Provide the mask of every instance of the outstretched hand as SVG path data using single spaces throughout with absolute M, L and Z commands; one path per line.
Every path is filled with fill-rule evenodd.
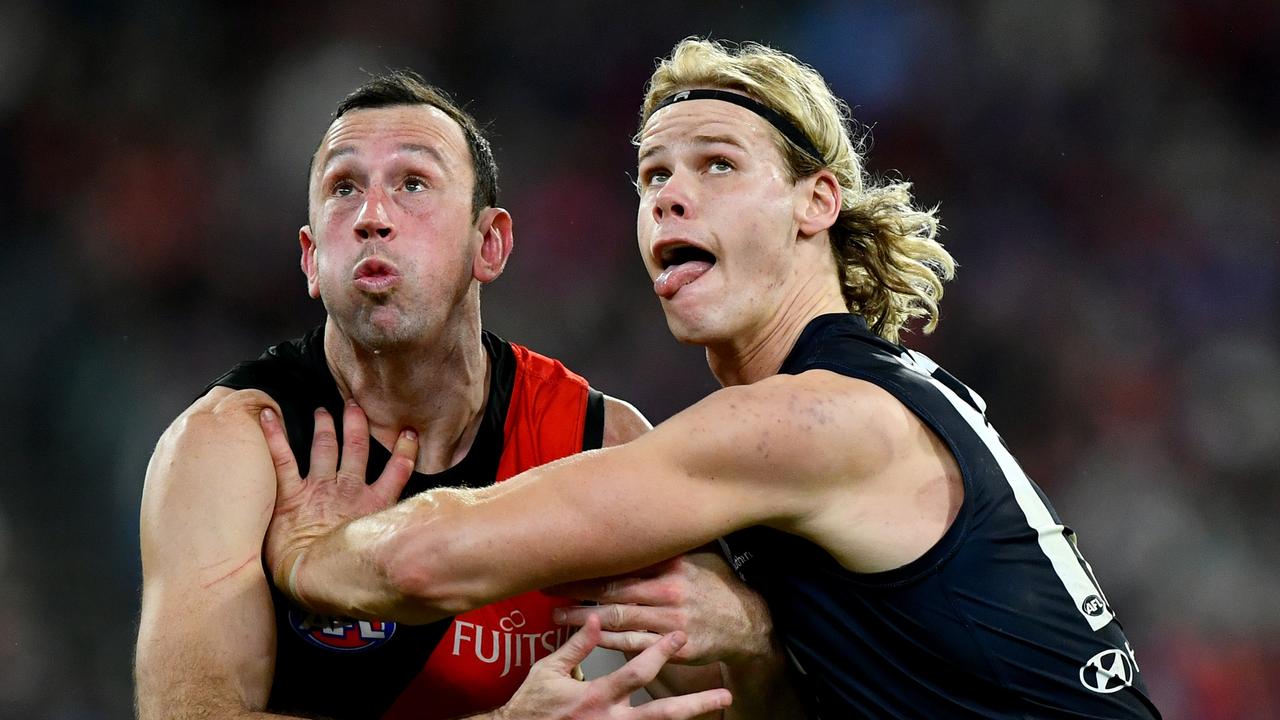
M 631 694 L 653 680 L 662 667 L 685 643 L 687 639 L 683 632 L 673 632 L 660 637 L 643 652 L 612 673 L 587 683 L 573 678 L 572 671 L 600 642 L 601 631 L 598 618 L 588 617 L 580 630 L 555 652 L 534 664 L 527 678 L 509 702 L 494 714 L 503 720 L 686 720 L 728 707 L 732 700 L 729 690 L 718 689 L 654 700 L 633 708 L 630 703 Z
M 366 483 L 365 477 L 369 448 L 369 431 L 366 417 L 358 405 L 348 402 L 343 414 L 343 443 L 340 452 L 332 417 L 323 409 L 316 409 L 309 473 L 306 478 L 301 477 L 284 428 L 277 414 L 269 408 L 261 412 L 260 421 L 275 468 L 277 483 L 276 503 L 264 546 L 265 557 L 276 587 L 292 596 L 295 592 L 292 576 L 299 558 L 308 547 L 348 521 L 387 508 L 396 502 L 412 474 L 415 464 L 418 444 L 416 432 L 407 429 L 400 433 L 384 470 L 374 483 Z

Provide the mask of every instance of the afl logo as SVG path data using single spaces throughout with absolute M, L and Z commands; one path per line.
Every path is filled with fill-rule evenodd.
M 397 625 L 393 621 L 363 620 L 357 621 L 344 618 L 337 618 L 302 612 L 290 607 L 288 614 L 288 620 L 290 625 L 297 634 L 311 645 L 324 649 L 345 652 L 363 651 L 383 645 L 394 635 Z
M 1080 670 L 1080 680 L 1086 688 L 1097 693 L 1110 694 L 1132 685 L 1136 671 L 1132 658 L 1120 649 L 1109 649 L 1094 655 Z
M 1097 595 L 1089 595 L 1082 603 L 1080 608 L 1083 613 L 1091 617 L 1096 617 L 1102 614 L 1106 608 L 1104 601 Z

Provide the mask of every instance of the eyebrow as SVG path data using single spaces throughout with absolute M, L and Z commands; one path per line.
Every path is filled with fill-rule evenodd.
M 398 151 L 429 156 L 448 175 L 450 167 L 443 156 L 436 147 L 415 143 L 404 143 L 399 146 Z M 346 145 L 329 150 L 318 167 L 323 171 L 335 160 L 345 156 L 356 154 L 357 150 L 354 145 Z
M 426 155 L 431 158 L 440 166 L 442 170 L 448 173 L 450 169 L 450 165 L 446 160 L 442 153 L 436 148 L 432 146 L 412 143 L 400 144 L 399 151 Z
M 727 135 L 696 135 L 690 140 L 694 144 L 702 146 L 716 144 L 727 144 L 736 147 L 745 152 L 747 149 L 739 139 L 733 136 Z M 638 162 L 642 162 L 649 157 L 667 149 L 665 145 L 653 145 L 641 152 L 638 158 Z

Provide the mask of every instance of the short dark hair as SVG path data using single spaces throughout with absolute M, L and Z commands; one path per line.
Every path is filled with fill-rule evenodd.
M 476 217 L 482 208 L 497 206 L 498 173 L 490 143 L 473 117 L 465 111 L 444 91 L 427 83 L 419 74 L 411 70 L 403 69 L 390 71 L 370 78 L 340 102 L 333 116 L 334 121 L 353 110 L 378 108 L 401 105 L 429 105 L 442 111 L 461 127 L 469 147 L 474 177 L 472 215 Z

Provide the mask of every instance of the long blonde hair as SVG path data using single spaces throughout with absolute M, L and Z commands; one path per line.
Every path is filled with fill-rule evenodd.
M 677 91 L 702 88 L 735 90 L 747 94 L 785 116 L 812 141 L 823 157 L 815 160 L 778 132 L 773 133 L 794 182 L 825 167 L 835 175 L 842 189 L 842 209 L 829 234 L 847 309 L 862 316 L 875 333 L 896 343 L 904 326 L 914 317 L 927 317 L 923 330 L 927 333 L 936 328 L 944 281 L 954 277 L 955 261 L 936 239 L 940 227 L 935 208 L 919 209 L 913 207 L 909 181 L 879 184 L 864 172 L 861 139 L 855 142 L 848 106 L 834 94 L 818 72 L 790 55 L 756 43 L 745 43 L 732 49 L 716 41 L 688 38 L 677 44 L 669 57 L 661 61 L 649 82 L 641 113 L 641 129 L 646 124 L 658 103 Z

